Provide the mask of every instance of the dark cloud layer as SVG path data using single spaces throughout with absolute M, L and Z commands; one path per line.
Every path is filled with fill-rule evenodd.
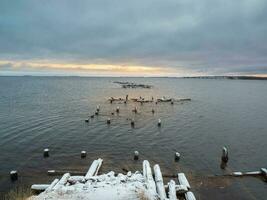
M 132 1 L 122 0 L 49 0 L 42 1 L 32 0 L 20 1 L 0 0 L 0 60 L 25 60 L 30 59 L 63 60 L 71 62 L 109 64 L 124 64 L 180 68 L 184 68 L 204 73 L 219 74 L 235 72 L 240 73 L 266 73 L 267 69 L 267 0 L 201 0 L 136 0 Z

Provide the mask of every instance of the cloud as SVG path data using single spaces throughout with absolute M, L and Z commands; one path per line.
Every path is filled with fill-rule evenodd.
M 266 36 L 267 28 L 266 14 L 267 4 L 266 0 L 238 0 L 234 1 L 216 0 L 205 0 L 201 1 L 193 0 L 137 0 L 133 1 L 117 0 L 79 0 L 75 1 L 67 0 L 55 0 L 37 1 L 33 0 L 17 1 L 1 0 L 0 5 L 0 60 L 31 62 L 35 60 L 53 63 L 59 62 L 98 66 L 109 65 L 126 67 L 131 66 L 150 66 L 175 70 L 187 73 L 223 74 L 228 73 L 259 73 L 266 71 L 267 55 Z

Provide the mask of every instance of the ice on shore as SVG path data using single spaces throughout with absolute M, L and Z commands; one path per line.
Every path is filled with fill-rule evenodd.
M 146 200 L 155 200 L 159 198 L 155 190 L 150 190 L 145 179 L 143 175 L 139 172 L 132 173 L 128 172 L 127 175 L 119 174 L 116 177 L 115 174 L 112 170 L 111 172 L 97 176 L 93 176 L 87 180 L 80 176 L 69 176 L 67 181 L 63 186 L 61 183 L 59 187 L 55 187 L 51 190 L 43 192 L 37 196 L 30 197 L 30 200 L 66 200 L 86 200 L 103 200 L 107 199 L 112 200 L 124 200 L 129 199 L 133 200 L 137 199 Z

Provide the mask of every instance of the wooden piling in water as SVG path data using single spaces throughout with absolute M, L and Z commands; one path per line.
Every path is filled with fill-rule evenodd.
M 45 150 L 44 148 L 43 156 L 45 157 L 49 157 L 49 149 L 47 147 Z
M 16 181 L 18 178 L 18 172 L 16 170 L 12 170 L 11 172 L 10 170 L 10 177 L 12 181 Z

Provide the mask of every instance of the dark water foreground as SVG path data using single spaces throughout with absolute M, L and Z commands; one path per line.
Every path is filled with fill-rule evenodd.
M 186 173 L 192 185 L 193 191 L 198 199 L 234 199 L 265 200 L 267 195 L 267 184 L 258 178 L 230 178 L 215 176 L 233 171 L 246 171 L 257 170 L 262 167 L 267 167 L 267 81 L 247 80 L 215 80 L 156 78 L 134 78 L 130 79 L 116 78 L 85 78 L 63 77 L 0 77 L 0 189 L 1 195 L 20 184 L 28 186 L 34 183 L 44 183 L 52 181 L 55 177 L 48 177 L 45 172 L 49 169 L 55 169 L 79 171 L 86 171 L 93 160 L 98 157 L 104 158 L 104 163 L 101 172 L 112 170 L 116 172 L 122 172 L 122 168 L 134 171 L 142 169 L 142 160 L 147 159 L 153 164 L 159 163 L 163 174 L 172 175 L 182 171 Z M 106 102 L 109 97 L 123 97 L 127 94 L 131 97 L 141 96 L 150 98 L 163 96 L 192 98 L 192 102 L 176 103 L 172 105 L 165 103 L 159 104 L 119 104 L 121 110 L 119 115 L 109 115 L 119 105 Z M 153 89 L 123 89 L 112 82 L 124 80 L 154 85 Z M 220 162 L 221 148 L 224 144 L 228 147 L 230 159 L 226 170 L 220 169 Z M 83 121 L 89 114 L 93 114 L 98 103 L 101 107 L 100 115 L 92 120 L 88 124 Z M 19 170 L 19 181 L 12 183 L 9 178 L 9 171 L 13 169 Z M 133 161 L 133 150 L 139 150 L 141 160 Z M 174 151 L 181 152 L 181 159 L 177 164 L 174 160 Z M 43 158 L 43 148 L 50 148 L 50 158 Z M 131 128 L 128 118 L 135 117 L 136 124 L 135 128 Z M 136 105 L 141 113 L 135 116 L 130 110 Z M 85 150 L 89 153 L 85 159 L 80 158 L 80 150 Z M 161 128 L 156 127 L 158 118 L 162 120 Z M 111 126 L 107 125 L 105 120 L 111 116 Z M 156 111 L 154 115 L 150 112 L 153 107 Z

